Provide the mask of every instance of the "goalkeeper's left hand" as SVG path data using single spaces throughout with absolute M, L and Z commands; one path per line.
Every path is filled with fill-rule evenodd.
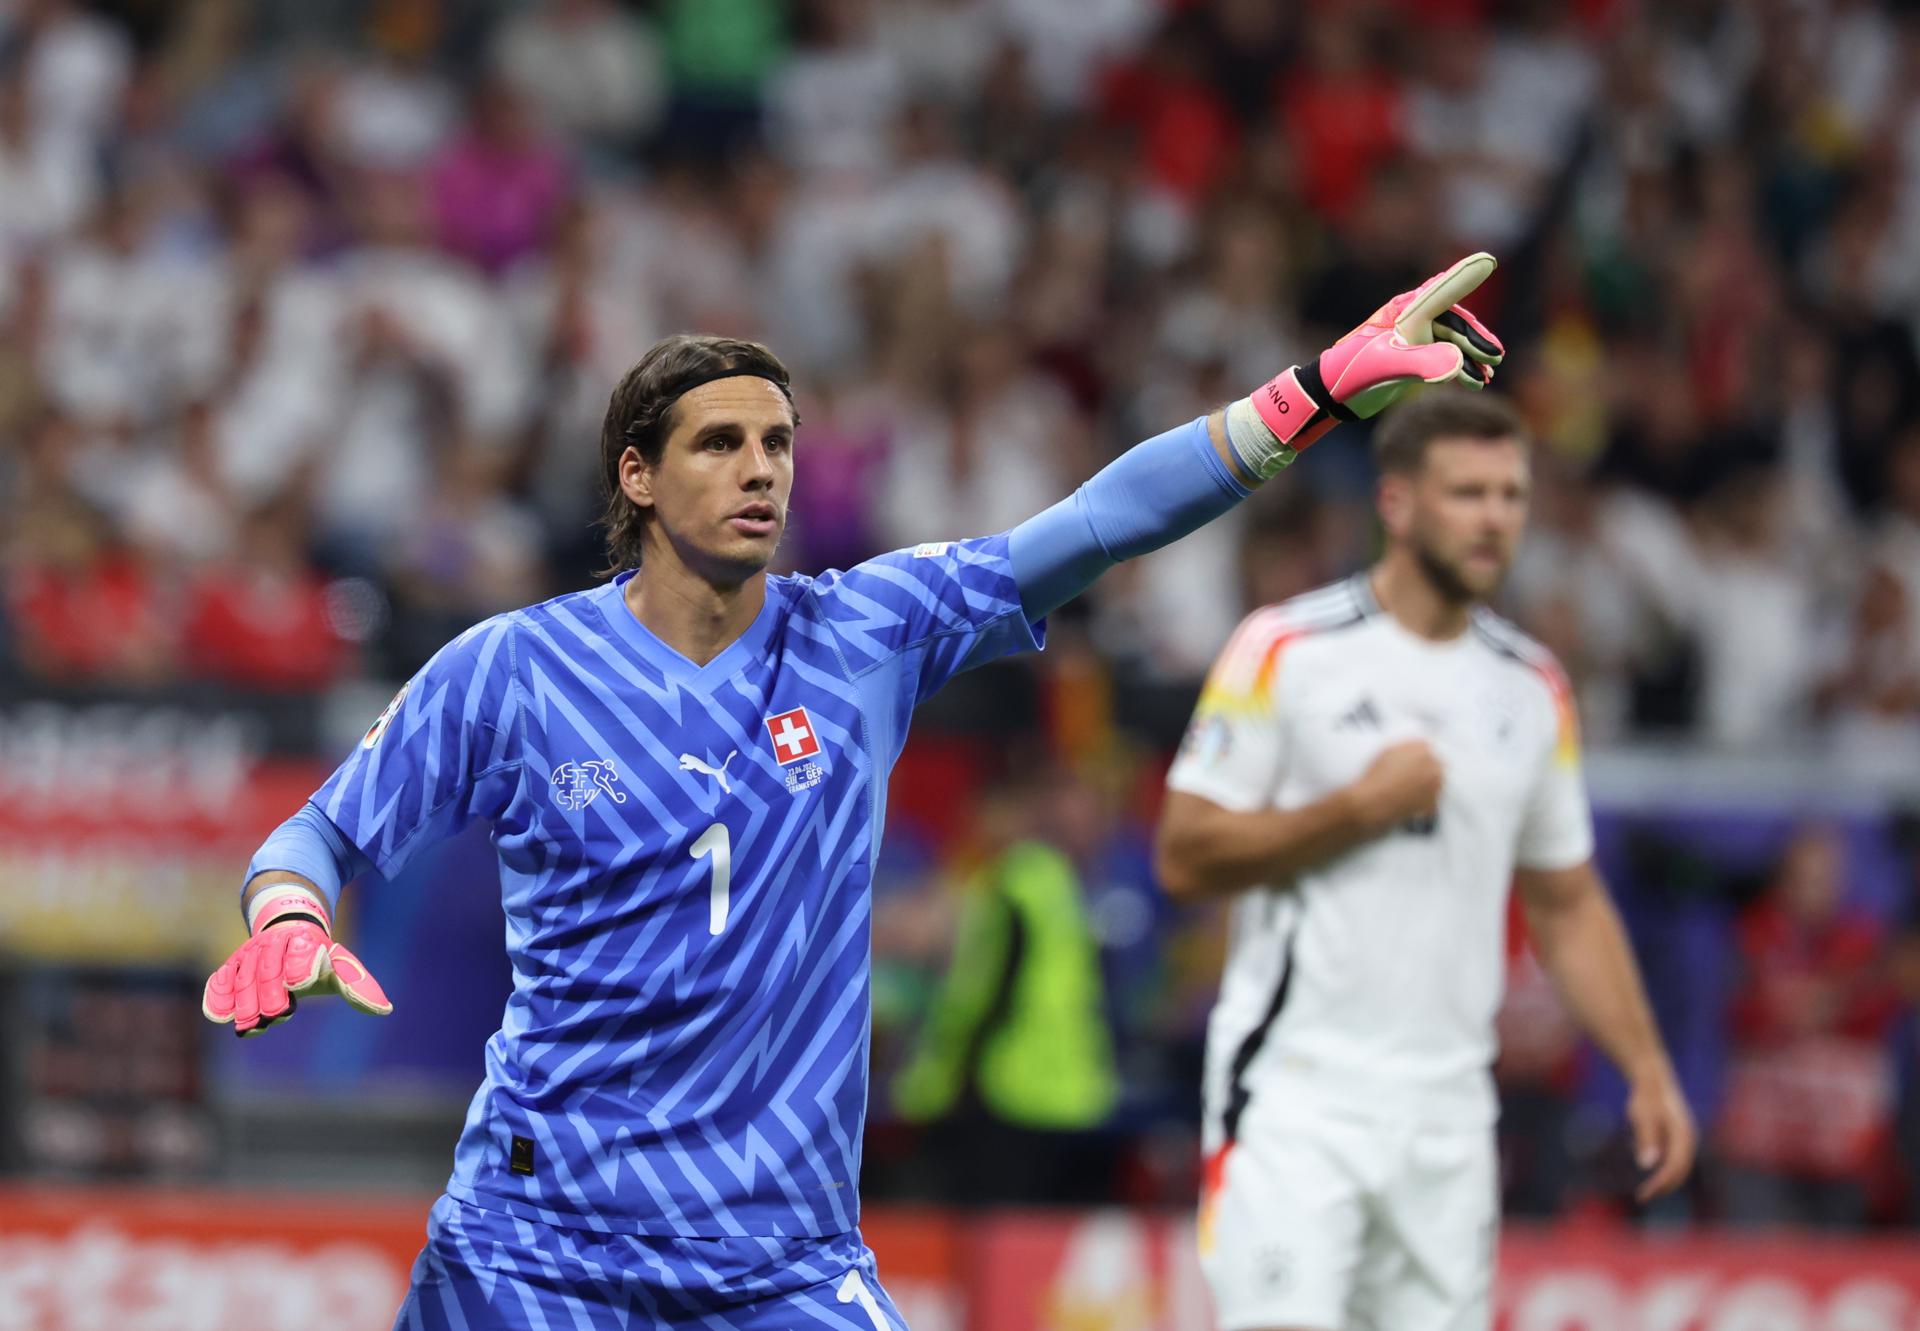
M 393 1005 L 381 987 L 351 950 L 331 939 L 327 906 L 318 896 L 297 884 L 285 883 L 262 889 L 251 911 L 251 937 L 209 978 L 203 993 L 203 1014 L 214 1023 L 231 1023 L 241 1038 L 257 1035 L 292 1016 L 299 996 L 335 992 L 360 1011 L 373 1015 L 389 1015 Z
M 1229 410 L 1228 432 L 1244 466 L 1263 479 L 1273 475 L 1336 423 L 1373 417 L 1417 384 L 1453 382 L 1475 390 L 1486 387 L 1504 356 L 1503 344 L 1459 302 L 1480 286 L 1498 265 L 1489 253 L 1469 255 L 1413 290 L 1393 298 L 1311 362 L 1288 369 Z

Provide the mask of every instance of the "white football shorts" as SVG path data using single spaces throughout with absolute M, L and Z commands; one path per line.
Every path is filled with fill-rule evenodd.
M 1212 1292 L 1219 1331 L 1484 1331 L 1491 1323 L 1491 1279 L 1499 1215 L 1497 1154 L 1491 1130 L 1389 1128 L 1336 1116 L 1298 1113 L 1281 1122 L 1268 1115 L 1243 1122 L 1240 1139 L 1209 1160 L 1200 1218 L 1201 1265 Z

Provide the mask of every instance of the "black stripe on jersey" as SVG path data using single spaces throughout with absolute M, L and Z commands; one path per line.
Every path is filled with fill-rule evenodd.
M 1499 655 L 1524 665 L 1529 664 L 1526 659 L 1515 646 L 1503 640 L 1476 617 L 1470 623 L 1473 632 L 1482 642 Z
M 1250 1100 L 1250 1091 L 1246 1084 L 1246 1074 L 1265 1043 L 1269 1033 L 1284 1007 L 1294 973 L 1293 946 L 1299 931 L 1298 915 L 1289 933 L 1282 956 L 1280 977 L 1271 1003 L 1261 1022 L 1244 1038 L 1232 1061 L 1223 1118 L 1224 1139 L 1228 1143 L 1236 1142 L 1240 1121 Z
M 1362 621 L 1374 611 L 1371 594 L 1366 590 L 1363 574 L 1335 582 L 1280 603 L 1276 607 L 1290 628 L 1316 632 L 1345 627 Z
M 1535 670 L 1540 669 L 1550 656 L 1546 649 L 1503 620 L 1489 612 L 1483 610 L 1470 616 L 1470 626 L 1476 637 L 1499 655 Z
M 1382 610 L 1372 590 L 1369 571 L 1363 569 L 1350 577 L 1347 581 L 1347 585 L 1362 618 L 1382 613 Z
M 1325 619 L 1318 623 L 1304 616 L 1297 617 L 1289 615 L 1285 622 L 1287 629 L 1306 635 L 1317 636 L 1358 626 L 1367 622 L 1369 616 L 1364 608 L 1350 604 L 1343 607 L 1329 601 Z

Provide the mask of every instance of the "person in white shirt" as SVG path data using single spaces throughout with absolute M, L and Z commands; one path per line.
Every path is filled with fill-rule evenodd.
M 1673 1190 L 1691 1170 L 1696 1131 L 1649 1008 L 1620 918 L 1595 870 L 1571 690 L 1552 655 L 1482 605 L 1506 573 L 1526 520 L 1530 474 L 1524 427 L 1508 405 L 1487 395 L 1433 389 L 1389 414 L 1376 436 L 1384 556 L 1366 574 L 1248 616 L 1217 659 L 1172 772 L 1155 854 L 1163 886 L 1178 900 L 1235 896 L 1226 972 L 1208 1034 L 1201 1248 L 1222 1331 L 1481 1331 L 1489 1325 L 1492 1254 L 1498 1219 L 1493 1027 L 1505 971 L 1504 926 L 1509 885 L 1518 889 L 1538 957 L 1576 1018 L 1624 1073 L 1643 1200 Z

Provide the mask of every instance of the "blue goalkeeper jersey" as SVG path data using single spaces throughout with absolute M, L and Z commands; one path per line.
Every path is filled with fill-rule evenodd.
M 313 802 L 385 874 L 392 875 L 423 847 L 476 819 L 492 820 L 515 984 L 457 1149 L 451 1196 L 544 1223 L 605 1231 L 702 1237 L 839 1235 L 857 1226 L 860 1148 L 867 1101 L 871 883 L 891 771 L 915 706 L 961 669 L 1041 643 L 1042 627 L 1027 620 L 1009 564 L 1005 535 L 899 551 L 823 577 L 768 577 L 765 605 L 747 632 L 701 667 L 654 637 L 625 607 L 621 580 L 484 621 L 444 647 L 404 689 Z

